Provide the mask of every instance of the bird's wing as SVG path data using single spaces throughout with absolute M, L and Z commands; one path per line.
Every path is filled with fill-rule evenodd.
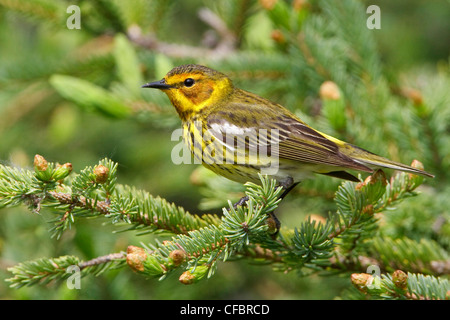
M 232 149 L 239 143 L 248 147 L 263 147 L 270 148 L 271 153 L 278 152 L 279 158 L 289 160 L 318 165 L 318 174 L 336 170 L 351 169 L 369 172 L 374 171 L 366 166 L 341 153 L 337 144 L 307 125 L 287 110 L 280 106 L 258 97 L 258 100 L 249 99 L 245 102 L 232 102 L 211 111 L 207 117 L 207 129 L 225 146 Z M 233 139 L 226 139 L 229 135 L 233 135 Z

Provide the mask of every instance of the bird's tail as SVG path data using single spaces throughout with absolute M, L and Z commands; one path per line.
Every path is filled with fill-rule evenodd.
M 365 166 L 371 169 L 386 168 L 410 173 L 433 178 L 435 176 L 421 169 L 410 166 L 384 158 L 364 149 L 354 145 L 347 143 L 328 135 L 321 133 L 323 135 L 334 142 L 339 146 L 339 151 L 352 159 L 356 162 Z
M 364 165 L 374 169 L 381 168 L 387 168 L 395 170 L 402 171 L 410 173 L 424 176 L 433 178 L 435 176 L 421 169 L 410 166 L 397 162 L 388 159 L 377 155 L 365 150 L 355 146 L 353 146 L 357 151 L 352 153 L 350 156 L 357 162 Z

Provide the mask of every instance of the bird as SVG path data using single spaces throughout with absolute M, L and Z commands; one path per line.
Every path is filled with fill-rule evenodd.
M 372 173 L 376 170 L 387 168 L 428 177 L 435 177 L 426 171 L 391 160 L 321 132 L 311 127 L 290 111 L 281 105 L 235 86 L 230 78 L 223 73 L 202 65 L 188 64 L 178 66 L 169 71 L 161 80 L 145 84 L 141 87 L 158 89 L 165 93 L 176 110 L 182 123 L 184 141 L 195 158 L 199 160 L 208 169 L 231 180 L 242 183 L 249 182 L 260 183 L 260 174 L 266 174 L 277 181 L 284 191 L 280 198 L 285 197 L 298 183 L 317 174 L 325 175 L 356 182 L 360 181 L 351 171 Z M 243 198 L 237 204 L 241 205 L 247 200 Z

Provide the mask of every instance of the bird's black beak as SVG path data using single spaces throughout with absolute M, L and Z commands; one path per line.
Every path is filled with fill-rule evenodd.
M 162 80 L 154 82 L 148 83 L 142 86 L 142 88 L 154 88 L 163 90 L 173 88 L 173 86 L 166 84 L 165 79 L 162 79 Z

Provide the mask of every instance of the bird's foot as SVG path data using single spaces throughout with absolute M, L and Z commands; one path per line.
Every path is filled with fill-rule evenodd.
M 278 219 L 273 211 L 269 213 L 268 212 L 268 217 L 266 221 L 267 224 L 269 228 L 269 233 L 272 239 L 275 240 L 277 237 L 279 233 L 281 227 L 281 223 Z
M 267 223 L 269 226 L 269 231 L 273 239 L 276 239 L 279 233 L 281 226 L 280 222 L 273 211 L 268 214 Z M 280 181 L 279 187 L 281 186 L 283 188 L 283 192 L 280 197 L 280 199 L 284 199 L 291 190 L 297 185 L 291 177 L 288 178 L 281 182 Z M 232 206 L 236 210 L 238 206 L 242 206 L 246 205 L 249 198 L 248 196 L 244 196 Z
M 249 199 L 249 197 L 247 196 L 242 197 L 238 202 L 237 202 L 232 206 L 234 207 L 232 208 L 237 209 L 238 206 L 242 206 L 247 204 L 246 203 Z

